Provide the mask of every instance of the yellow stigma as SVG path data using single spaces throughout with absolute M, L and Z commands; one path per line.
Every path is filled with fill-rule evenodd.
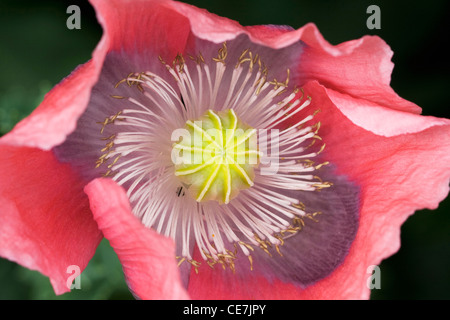
M 210 200 L 215 200 L 221 203 L 227 203 L 238 194 L 240 190 L 253 186 L 254 172 L 254 167 L 258 166 L 259 154 L 257 145 L 256 130 L 240 121 L 233 110 L 229 109 L 217 113 L 209 109 L 199 120 L 192 121 L 188 120 L 182 132 L 180 141 L 173 145 L 172 154 L 175 158 L 175 175 L 178 176 L 189 192 L 198 202 Z

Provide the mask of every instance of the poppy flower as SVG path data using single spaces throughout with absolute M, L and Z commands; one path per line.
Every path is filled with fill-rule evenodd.
M 129 289 L 141 299 L 360 299 L 369 297 L 367 268 L 398 251 L 400 226 L 416 209 L 434 208 L 448 195 L 450 120 L 420 115 L 420 107 L 399 97 L 390 86 L 392 51 L 382 39 L 368 36 L 333 46 L 323 38 L 313 23 L 297 30 L 279 26 L 245 26 L 189 5 L 168 0 L 124 1 L 91 0 L 105 32 L 90 61 L 81 66 L 49 92 L 40 106 L 0 140 L 0 213 L 0 255 L 48 276 L 57 295 L 68 291 L 67 268 L 75 264 L 83 271 L 103 236 L 108 239 L 120 259 Z

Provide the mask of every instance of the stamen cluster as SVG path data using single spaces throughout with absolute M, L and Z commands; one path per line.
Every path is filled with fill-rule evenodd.
M 112 95 L 112 98 L 123 100 L 124 109 L 100 121 L 102 138 L 106 142 L 95 165 L 100 169 L 105 167 L 104 174 L 126 188 L 135 215 L 147 226 L 176 241 L 179 262 L 187 261 L 197 270 L 201 263 L 193 259 L 193 246 L 197 246 L 203 260 L 210 266 L 220 265 L 235 270 L 235 260 L 242 254 L 247 257 L 253 269 L 252 252 L 260 248 L 270 256 L 275 252 L 282 254 L 280 248 L 288 238 L 303 229 L 305 219 L 315 219 L 320 212 L 308 213 L 301 199 L 295 196 L 295 191 L 315 191 L 329 187 L 331 183 L 322 181 L 315 172 L 327 162 L 316 165 L 313 160 L 325 148 L 324 144 L 312 152 L 310 148 L 319 138 L 320 123 L 309 125 L 315 113 L 300 117 L 301 112 L 310 105 L 311 97 L 304 98 L 302 90 L 289 85 L 290 71 L 286 69 L 287 77 L 283 82 L 268 78 L 270 73 L 259 55 L 248 49 L 243 50 L 236 61 L 230 61 L 227 44 L 223 43 L 215 57 L 206 60 L 201 53 L 194 56 L 177 54 L 170 65 L 160 58 L 167 71 L 164 75 L 148 71 L 130 74 L 115 85 L 118 91 L 122 85 L 136 89 L 136 96 Z M 173 133 L 181 129 L 188 133 L 189 138 Z M 256 131 L 260 132 L 256 144 L 250 143 Z M 282 127 L 288 119 L 295 119 L 292 126 Z M 178 162 L 179 158 L 192 160 Z M 174 152 L 180 156 L 174 158 Z

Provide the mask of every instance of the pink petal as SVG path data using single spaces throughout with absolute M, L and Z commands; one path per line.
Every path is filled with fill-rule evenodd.
M 74 265 L 83 270 L 91 259 L 102 237 L 90 212 L 88 200 L 83 191 L 83 184 L 74 174 L 69 165 L 62 165 L 56 161 L 53 153 L 36 149 L 23 147 L 15 147 L 0 145 L 0 152 L 0 204 L 0 255 L 33 270 L 37 270 L 50 278 L 52 285 L 57 295 L 69 291 L 67 283 L 68 278 L 73 275 L 73 270 L 67 267 Z
M 131 212 L 129 201 L 123 189 L 110 179 L 103 178 L 94 180 L 86 186 L 85 191 L 89 197 L 91 209 L 99 227 L 116 252 L 123 267 L 128 286 L 134 295 L 142 299 L 185 299 L 189 298 L 181 283 L 180 276 L 175 257 L 175 247 L 173 241 L 158 234 L 154 231 L 145 227 Z
M 247 34 L 253 42 L 275 48 L 282 48 L 299 41 L 305 42 L 306 46 L 300 56 L 300 63 L 297 71 L 299 75 L 296 80 L 301 84 L 311 80 L 317 80 L 322 84 L 337 91 L 368 100 L 387 107 L 416 114 L 421 112 L 421 108 L 415 104 L 399 97 L 390 86 L 391 75 L 394 65 L 391 61 L 393 52 L 383 40 L 375 36 L 366 36 L 360 39 L 349 41 L 333 46 L 324 39 L 315 25 L 310 23 L 297 30 L 292 30 L 283 27 L 257 26 L 244 27 L 235 21 L 218 16 L 190 5 L 176 2 L 166 2 L 170 7 L 188 18 L 193 32 L 197 37 L 217 43 L 233 39 L 240 34 Z
M 151 53 L 156 57 L 160 55 L 164 56 L 176 54 L 184 49 L 190 32 L 189 20 L 181 15 L 176 13 L 171 7 L 171 1 L 160 0 L 148 1 L 100 0 L 90 0 L 97 13 L 98 19 L 104 30 L 105 37 L 108 39 L 108 50 L 113 51 L 144 54 Z
M 44 150 L 48 150 L 64 141 L 67 135 L 75 129 L 77 119 L 83 112 L 88 102 L 90 95 L 90 90 L 97 80 L 98 75 L 100 71 L 102 61 L 99 59 L 91 61 L 79 67 L 69 76 L 51 90 L 45 97 L 40 106 L 33 111 L 32 114 L 17 124 L 13 130 L 1 138 L 2 143 L 18 146 L 36 147 Z
M 310 294 L 327 293 L 327 297 L 346 298 L 368 298 L 370 293 L 365 283 L 369 277 L 368 268 L 373 265 L 377 265 L 384 259 L 395 253 L 400 246 L 400 228 L 403 223 L 414 211 L 426 208 L 434 210 L 449 192 L 450 165 L 450 120 L 406 114 L 399 116 L 399 112 L 380 106 L 373 108 L 366 108 L 365 118 L 377 117 L 380 110 L 386 120 L 384 125 L 361 120 L 359 113 L 350 108 L 346 109 L 349 119 L 340 110 L 345 102 L 350 105 L 361 101 L 340 95 L 340 105 L 335 105 L 327 95 L 329 91 L 314 81 L 304 86 L 305 92 L 313 97 L 311 106 L 323 110 L 317 115 L 322 125 L 319 133 L 327 145 L 325 156 L 337 166 L 339 172 L 343 173 L 361 185 L 362 203 L 359 229 L 354 243 L 344 264 L 328 278 L 308 290 Z M 351 122 L 352 118 L 362 126 L 358 126 Z
M 40 105 L 36 108 L 32 114 L 17 124 L 13 130 L 1 138 L 2 142 L 9 145 L 36 147 L 45 150 L 49 150 L 55 146 L 61 144 L 70 133 L 74 131 L 78 119 L 84 111 L 89 101 L 92 88 L 97 81 L 107 52 L 114 51 L 145 54 L 152 51 L 154 55 L 172 56 L 184 50 L 191 31 L 190 24 L 198 24 L 202 17 L 213 19 L 217 23 L 222 19 L 221 27 L 226 29 L 228 24 L 237 26 L 229 36 L 233 38 L 243 30 L 236 22 L 210 14 L 203 10 L 180 3 L 169 1 L 139 1 L 133 2 L 117 0 L 91 0 L 97 12 L 98 19 L 104 30 L 103 36 L 93 54 L 92 60 L 80 66 L 50 91 Z M 175 12 L 177 10 L 185 14 L 193 13 L 193 17 L 187 17 Z M 192 10 L 182 10 L 186 6 Z
M 239 34 L 247 34 L 252 42 L 275 48 L 279 48 L 286 47 L 298 41 L 301 32 L 293 30 L 289 27 L 277 26 L 242 26 L 237 22 L 233 20 L 213 14 L 204 9 L 201 9 L 188 4 L 172 1 L 166 1 L 166 5 L 184 16 L 188 19 L 193 34 L 201 39 L 208 40 L 217 43 L 219 43 L 236 38 Z
M 241 279 L 230 274 L 226 276 L 221 270 L 204 268 L 197 275 L 192 271 L 189 286 L 189 291 L 193 299 L 367 299 L 371 295 L 367 283 L 371 275 L 372 267 L 396 252 L 400 245 L 400 228 L 403 223 L 414 211 L 426 208 L 435 209 L 449 192 L 450 167 L 450 120 L 407 114 L 402 118 L 397 111 L 378 106 L 366 108 L 365 118 L 377 117 L 379 110 L 386 118 L 387 124 L 361 120 L 357 108 L 336 106 L 328 95 L 330 91 L 316 82 L 309 82 L 304 87 L 305 94 L 312 96 L 311 110 L 321 109 L 317 116 L 321 123 L 319 134 L 326 144 L 324 157 L 337 166 L 339 172 L 346 175 L 361 186 L 362 197 L 361 201 L 360 226 L 355 240 L 345 261 L 330 276 L 303 290 L 279 281 L 270 282 L 256 275 L 247 279 Z M 339 108 L 344 108 L 348 115 L 361 125 L 366 124 L 368 128 L 358 126 L 341 112 Z M 348 96 L 345 102 L 349 104 L 360 102 Z M 341 94 L 339 102 L 344 102 L 344 98 Z
M 393 52 L 383 40 L 375 36 L 366 36 L 360 39 L 349 41 L 333 46 L 324 39 L 314 24 L 309 24 L 298 30 L 301 34 L 300 39 L 308 45 L 302 54 L 299 67 L 300 81 L 304 83 L 310 80 L 317 80 L 322 84 L 339 92 L 370 101 L 389 108 L 418 114 L 422 110 L 413 103 L 403 99 L 396 94 L 390 86 L 391 74 L 394 66 L 391 60 Z
M 264 299 L 277 300 L 283 300 L 298 299 L 302 296 L 300 290 L 293 285 L 284 283 L 277 280 L 270 282 L 264 277 L 256 274 L 251 277 L 243 278 L 224 271 L 220 268 L 213 269 L 208 266 L 200 266 L 198 275 L 193 269 L 191 272 L 189 283 L 188 291 L 192 299 L 201 300 L 260 300 Z M 194 255 L 194 260 L 201 261 L 201 256 L 197 249 L 196 255 Z
M 327 95 L 345 116 L 356 125 L 381 136 L 389 137 L 407 133 L 413 133 L 424 130 L 433 126 L 447 125 L 449 120 L 430 116 L 420 116 L 416 114 L 407 112 L 390 109 L 370 101 L 337 92 L 331 89 L 327 89 Z
M 256 26 L 244 27 L 235 21 L 215 15 L 206 11 L 187 4 L 169 1 L 164 3 L 189 19 L 193 34 L 200 38 L 218 43 L 232 39 L 241 34 L 247 34 L 253 42 L 275 48 L 282 48 L 302 40 L 306 46 L 300 56 L 300 62 L 298 72 L 299 76 L 296 80 L 301 84 L 311 80 L 317 80 L 322 84 L 337 91 L 361 98 L 394 109 L 419 114 L 422 109 L 415 104 L 399 97 L 390 86 L 391 74 L 394 66 L 391 60 L 393 52 L 383 40 L 375 36 L 366 36 L 360 39 L 349 41 L 333 46 L 324 39 L 315 25 L 311 23 L 297 30 L 289 30 L 289 28 L 264 26 Z
M 92 60 L 80 66 L 50 91 L 39 106 L 32 114 L 16 125 L 14 129 L 2 138 L 2 143 L 19 146 L 36 147 L 45 150 L 49 150 L 55 146 L 61 144 L 69 134 L 75 130 L 78 119 L 85 110 L 90 98 L 91 90 L 97 81 L 107 53 L 115 50 L 120 51 L 124 50 L 129 52 L 145 54 L 148 50 L 153 50 L 159 54 L 176 54 L 184 49 L 190 30 L 188 20 L 170 9 L 161 5 L 166 1 L 143 1 L 131 3 L 127 1 L 98 1 L 92 1 L 97 12 L 98 18 L 104 29 L 104 34 L 93 54 Z

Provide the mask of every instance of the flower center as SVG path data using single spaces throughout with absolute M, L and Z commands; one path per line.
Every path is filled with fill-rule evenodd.
M 148 227 L 176 241 L 179 264 L 186 260 L 197 270 L 201 263 L 193 258 L 195 244 L 202 259 L 211 267 L 218 264 L 234 271 L 236 258 L 242 254 L 248 258 L 250 269 L 253 270 L 253 254 L 258 257 L 257 248 L 270 257 L 281 254 L 280 246 L 303 228 L 305 219 L 314 219 L 321 212 L 308 212 L 300 196 L 306 191 L 311 192 L 330 187 L 331 183 L 320 179 L 315 173 L 328 162 L 316 164 L 314 160 L 324 149 L 325 144 L 313 145 L 320 140 L 318 133 L 321 122 L 311 123 L 316 113 L 306 112 L 312 98 L 303 96 L 303 90 L 290 83 L 290 70 L 286 69 L 287 78 L 283 83 L 273 77 L 259 55 L 248 49 L 228 55 L 228 46 L 224 42 L 215 56 L 207 58 L 200 54 L 195 56 L 178 54 L 170 64 L 158 57 L 168 72 L 159 74 L 149 71 L 130 74 L 115 85 L 124 94 L 112 96 L 118 104 L 111 115 L 100 121 L 101 147 L 95 167 L 106 171 L 103 175 L 111 178 L 126 188 L 135 215 Z
M 195 121 L 187 120 L 185 129 L 180 132 L 181 140 L 173 145 L 172 155 L 175 161 L 175 174 L 187 187 L 190 194 L 199 202 L 213 200 L 226 204 L 238 194 L 240 190 L 253 186 L 254 172 L 253 168 L 257 166 L 259 153 L 257 149 L 256 136 L 256 130 L 242 123 L 237 117 L 233 110 L 228 110 L 218 112 L 209 109 L 201 119 Z

